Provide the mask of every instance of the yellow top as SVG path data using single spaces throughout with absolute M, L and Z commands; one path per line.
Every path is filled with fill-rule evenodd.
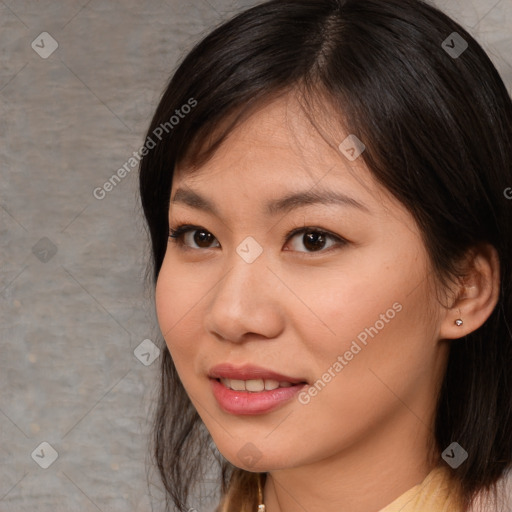
M 422 482 L 411 488 L 392 502 L 377 512 L 464 512 L 462 507 L 458 502 L 456 493 L 450 478 L 450 470 L 445 466 L 440 466 L 432 470 L 425 478 Z M 264 505 L 256 506 L 250 505 L 246 498 L 240 497 L 234 501 L 232 496 L 225 496 L 223 501 L 216 510 L 216 512 L 226 512 L 230 510 L 238 510 L 241 512 L 259 512 L 265 510 Z M 247 473 L 246 478 L 254 478 L 254 474 Z M 481 510 L 490 511 L 486 506 Z M 258 501 L 262 503 L 262 496 L 260 496 Z
M 432 470 L 423 481 L 407 491 L 391 503 L 378 512 L 462 512 L 462 508 L 457 502 L 456 497 L 449 483 L 449 470 L 445 467 L 439 467 Z

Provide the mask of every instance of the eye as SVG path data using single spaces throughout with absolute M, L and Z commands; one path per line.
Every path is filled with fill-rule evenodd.
M 295 246 L 294 250 L 298 252 L 328 252 L 332 249 L 342 246 L 348 243 L 346 240 L 339 236 L 328 232 L 319 228 L 311 227 L 305 227 L 296 229 L 286 235 L 286 240 L 296 238 L 298 242 Z M 306 251 L 302 251 L 296 248 L 301 245 L 309 250 Z M 326 246 L 327 240 L 331 240 L 331 245 Z M 300 237 L 297 235 L 303 235 Z
M 190 248 L 185 239 L 187 234 L 188 235 L 192 233 L 197 232 L 197 236 L 189 237 L 188 236 L 189 242 L 191 237 L 193 241 L 201 247 L 198 248 L 210 248 L 209 246 L 203 247 L 200 245 L 205 244 L 211 243 L 211 240 L 215 238 L 210 232 L 203 228 L 197 226 L 185 225 L 181 225 L 174 229 L 171 228 L 169 236 L 171 240 L 177 245 L 182 248 Z
M 311 253 L 318 252 L 327 252 L 340 246 L 346 245 L 348 241 L 337 235 L 335 235 L 320 228 L 312 227 L 302 227 L 289 232 L 286 236 L 284 242 L 289 240 L 295 238 L 306 247 L 306 251 L 297 250 L 297 243 L 292 250 L 299 252 Z M 212 249 L 221 245 L 213 246 L 210 245 L 215 238 L 209 231 L 199 226 L 187 225 L 180 225 L 175 228 L 170 230 L 169 239 L 183 250 Z M 326 243 L 329 239 L 333 243 L 325 249 Z M 199 247 L 194 247 L 189 244 L 194 243 Z M 302 234 L 302 239 L 297 236 Z

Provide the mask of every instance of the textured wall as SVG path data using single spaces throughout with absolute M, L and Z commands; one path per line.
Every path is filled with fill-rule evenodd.
M 138 205 L 136 168 L 129 159 L 143 142 L 143 134 L 159 96 L 179 57 L 205 32 L 238 9 L 257 2 L 218 0 L 39 0 L 0 0 L 0 194 L 0 390 L 0 512 L 15 511 L 117 512 L 162 510 L 160 486 L 153 475 L 148 487 L 146 475 L 148 413 L 153 403 L 158 362 L 150 341 L 158 332 L 149 290 L 144 288 L 143 277 L 147 253 L 146 238 Z M 469 29 L 489 52 L 510 89 L 512 82 L 512 0 L 439 0 L 438 5 Z M 125 178 L 111 191 L 97 191 L 123 164 L 128 171 Z M 197 498 L 189 504 L 201 512 L 211 508 Z

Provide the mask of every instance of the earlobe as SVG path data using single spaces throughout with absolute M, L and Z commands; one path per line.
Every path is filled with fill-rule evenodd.
M 455 299 L 449 308 L 445 309 L 445 315 L 441 325 L 439 334 L 441 339 L 457 339 L 465 336 L 482 326 L 492 313 L 498 301 L 500 285 L 500 272 L 499 257 L 495 248 L 489 244 L 484 244 L 475 248 L 468 254 L 464 276 L 461 280 Z

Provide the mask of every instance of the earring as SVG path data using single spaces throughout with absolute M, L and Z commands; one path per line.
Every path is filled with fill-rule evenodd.
M 462 326 L 463 324 L 463 320 L 461 319 L 457 319 L 453 322 L 458 326 Z

